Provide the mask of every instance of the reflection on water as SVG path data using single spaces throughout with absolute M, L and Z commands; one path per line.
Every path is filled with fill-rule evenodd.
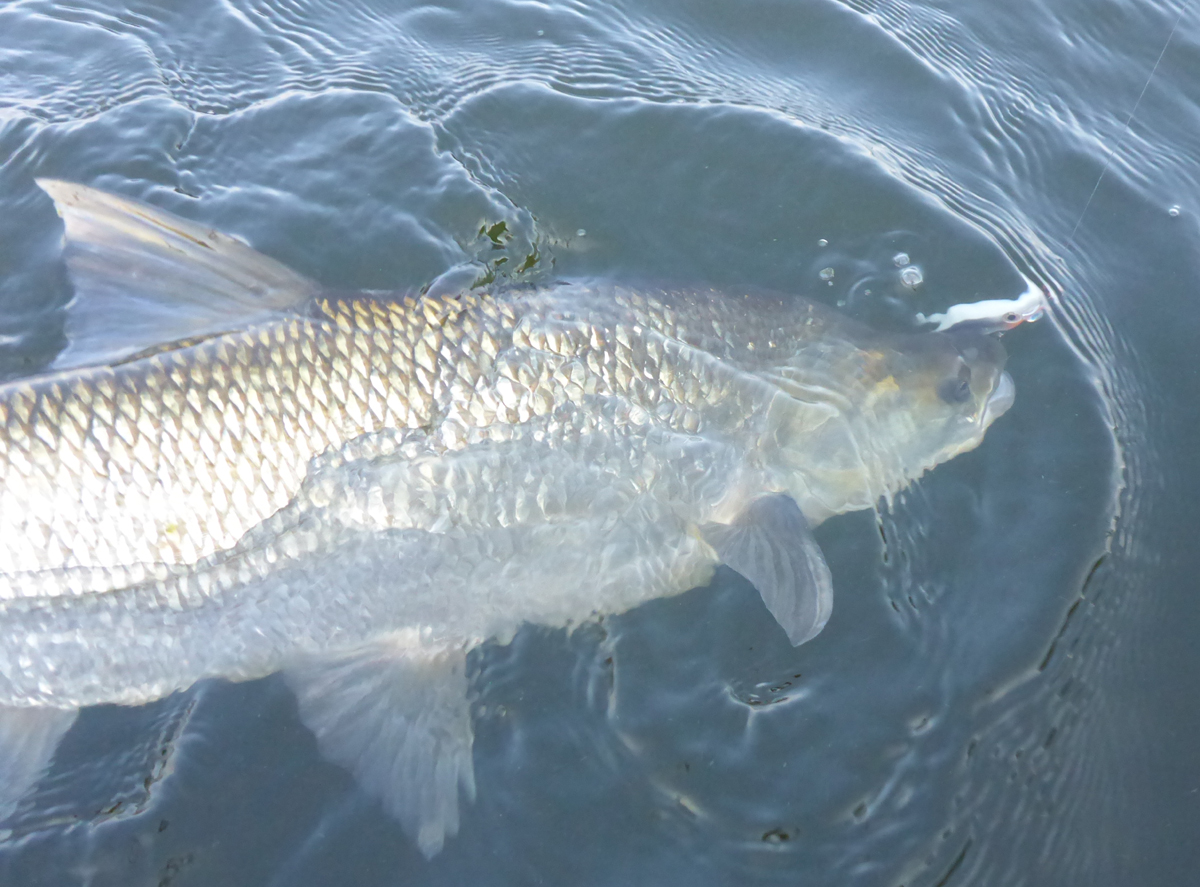
M 1127 131 L 1122 128 L 1184 4 L 960 3 L 951 8 L 893 0 L 782 3 L 343 3 L 92 3 L 17 2 L 0 11 L 0 287 L 0 373 L 10 379 L 42 368 L 62 345 L 60 308 L 71 295 L 58 259 L 56 218 L 32 178 L 51 175 L 123 191 L 229 232 L 333 287 L 420 288 L 450 268 L 452 280 L 585 278 L 761 287 L 812 296 L 877 325 L 898 328 L 956 302 L 1017 295 L 1024 273 L 1055 295 L 1051 320 L 1006 337 L 1018 400 L 979 449 L 942 467 L 878 512 L 837 517 L 817 529 L 839 592 L 833 620 L 814 642 L 793 650 L 749 586 L 725 570 L 707 587 L 567 632 L 532 627 L 472 654 L 478 797 L 446 852 L 428 863 L 346 773 L 322 760 L 283 680 L 205 684 L 142 709 L 89 708 L 0 850 L 0 882 L 26 884 L 797 883 L 904 885 L 1183 882 L 1198 861 L 1188 839 L 1199 817 L 1191 683 L 1197 611 L 1187 598 L 1195 556 L 1178 530 L 1194 520 L 1194 473 L 1179 442 L 1196 438 L 1192 280 L 1197 279 L 1197 13 L 1184 14 Z

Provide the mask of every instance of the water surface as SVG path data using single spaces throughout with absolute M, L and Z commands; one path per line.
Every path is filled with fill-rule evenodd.
M 1187 883 L 1199 865 L 1200 775 L 1194 547 L 1198 376 L 1195 363 L 1200 165 L 1200 11 L 1180 2 L 805 0 L 410 4 L 402 2 L 14 2 L 0 12 L 0 376 L 36 373 L 63 345 L 61 311 L 71 292 L 58 257 L 59 222 L 34 176 L 68 178 L 139 198 L 225 231 L 332 287 L 411 289 L 457 267 L 463 280 L 580 278 L 769 289 L 815 298 L 892 329 L 959 301 L 1016 296 L 1028 275 L 1053 295 L 1051 319 L 1006 337 L 1018 399 L 977 450 L 943 466 L 880 511 L 834 518 L 817 530 L 837 587 L 834 617 L 817 640 L 793 650 L 749 586 L 725 570 L 707 587 L 569 632 L 533 627 L 472 654 L 478 798 L 444 852 L 429 863 L 345 772 L 322 760 L 283 681 L 209 682 L 144 709 L 89 708 L 0 849 L 0 882 L 18 884 L 767 884 L 956 885 Z

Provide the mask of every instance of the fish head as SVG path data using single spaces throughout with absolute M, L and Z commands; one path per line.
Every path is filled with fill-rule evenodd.
M 1012 406 L 1015 388 L 1005 369 L 1006 351 L 997 337 L 974 326 L 919 334 L 881 334 L 840 322 L 835 334 L 816 340 L 811 359 L 801 352 L 771 378 L 780 391 L 767 412 L 763 463 L 778 475 L 771 481 L 794 497 L 813 526 L 833 514 L 867 507 L 901 489 L 933 467 L 979 445 L 988 427 Z
M 895 478 L 896 487 L 959 454 L 979 446 L 988 427 L 1013 405 L 1015 389 L 1012 379 L 1004 370 L 1006 351 L 998 338 L 970 325 L 950 330 L 898 337 L 885 352 L 882 364 L 885 374 L 879 378 L 868 400 L 872 422 L 898 462 L 899 477 Z

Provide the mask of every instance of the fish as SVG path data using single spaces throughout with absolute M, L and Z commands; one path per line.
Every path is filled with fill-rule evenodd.
M 138 201 L 61 180 L 38 180 L 63 219 L 63 256 L 75 291 L 65 316 L 66 347 L 46 372 L 0 385 L 0 820 L 11 816 L 35 787 L 81 708 L 101 704 L 142 705 L 212 677 L 240 682 L 282 672 L 324 757 L 349 770 L 429 858 L 442 850 L 475 793 L 466 655 L 485 640 L 506 644 L 525 623 L 567 627 L 706 584 L 722 563 L 748 580 L 794 646 L 816 637 L 832 615 L 833 579 L 811 530 L 833 515 L 875 507 L 933 467 L 975 447 L 1015 398 L 1002 342 L 981 329 L 977 311 L 966 328 L 914 333 L 878 332 L 814 301 L 752 290 L 646 289 L 597 280 L 405 292 L 342 292 L 321 285 L 229 236 Z

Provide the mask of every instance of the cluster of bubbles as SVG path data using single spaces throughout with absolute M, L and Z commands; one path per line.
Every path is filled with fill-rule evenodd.
M 901 269 L 899 275 L 901 283 L 907 287 L 911 288 L 915 288 L 923 282 L 923 274 L 919 267 L 910 263 L 910 258 L 907 253 L 901 252 L 892 257 L 894 264 Z
M 918 265 L 912 264 L 910 257 L 906 252 L 898 252 L 893 257 L 893 263 L 899 269 L 899 280 L 906 287 L 914 289 L 923 283 L 923 273 Z M 834 267 L 828 266 L 821 269 L 818 273 L 819 278 L 831 286 L 836 273 Z M 818 246 L 823 248 L 828 246 L 828 240 L 823 238 L 817 241 Z M 1171 208 L 1174 215 L 1177 208 Z

